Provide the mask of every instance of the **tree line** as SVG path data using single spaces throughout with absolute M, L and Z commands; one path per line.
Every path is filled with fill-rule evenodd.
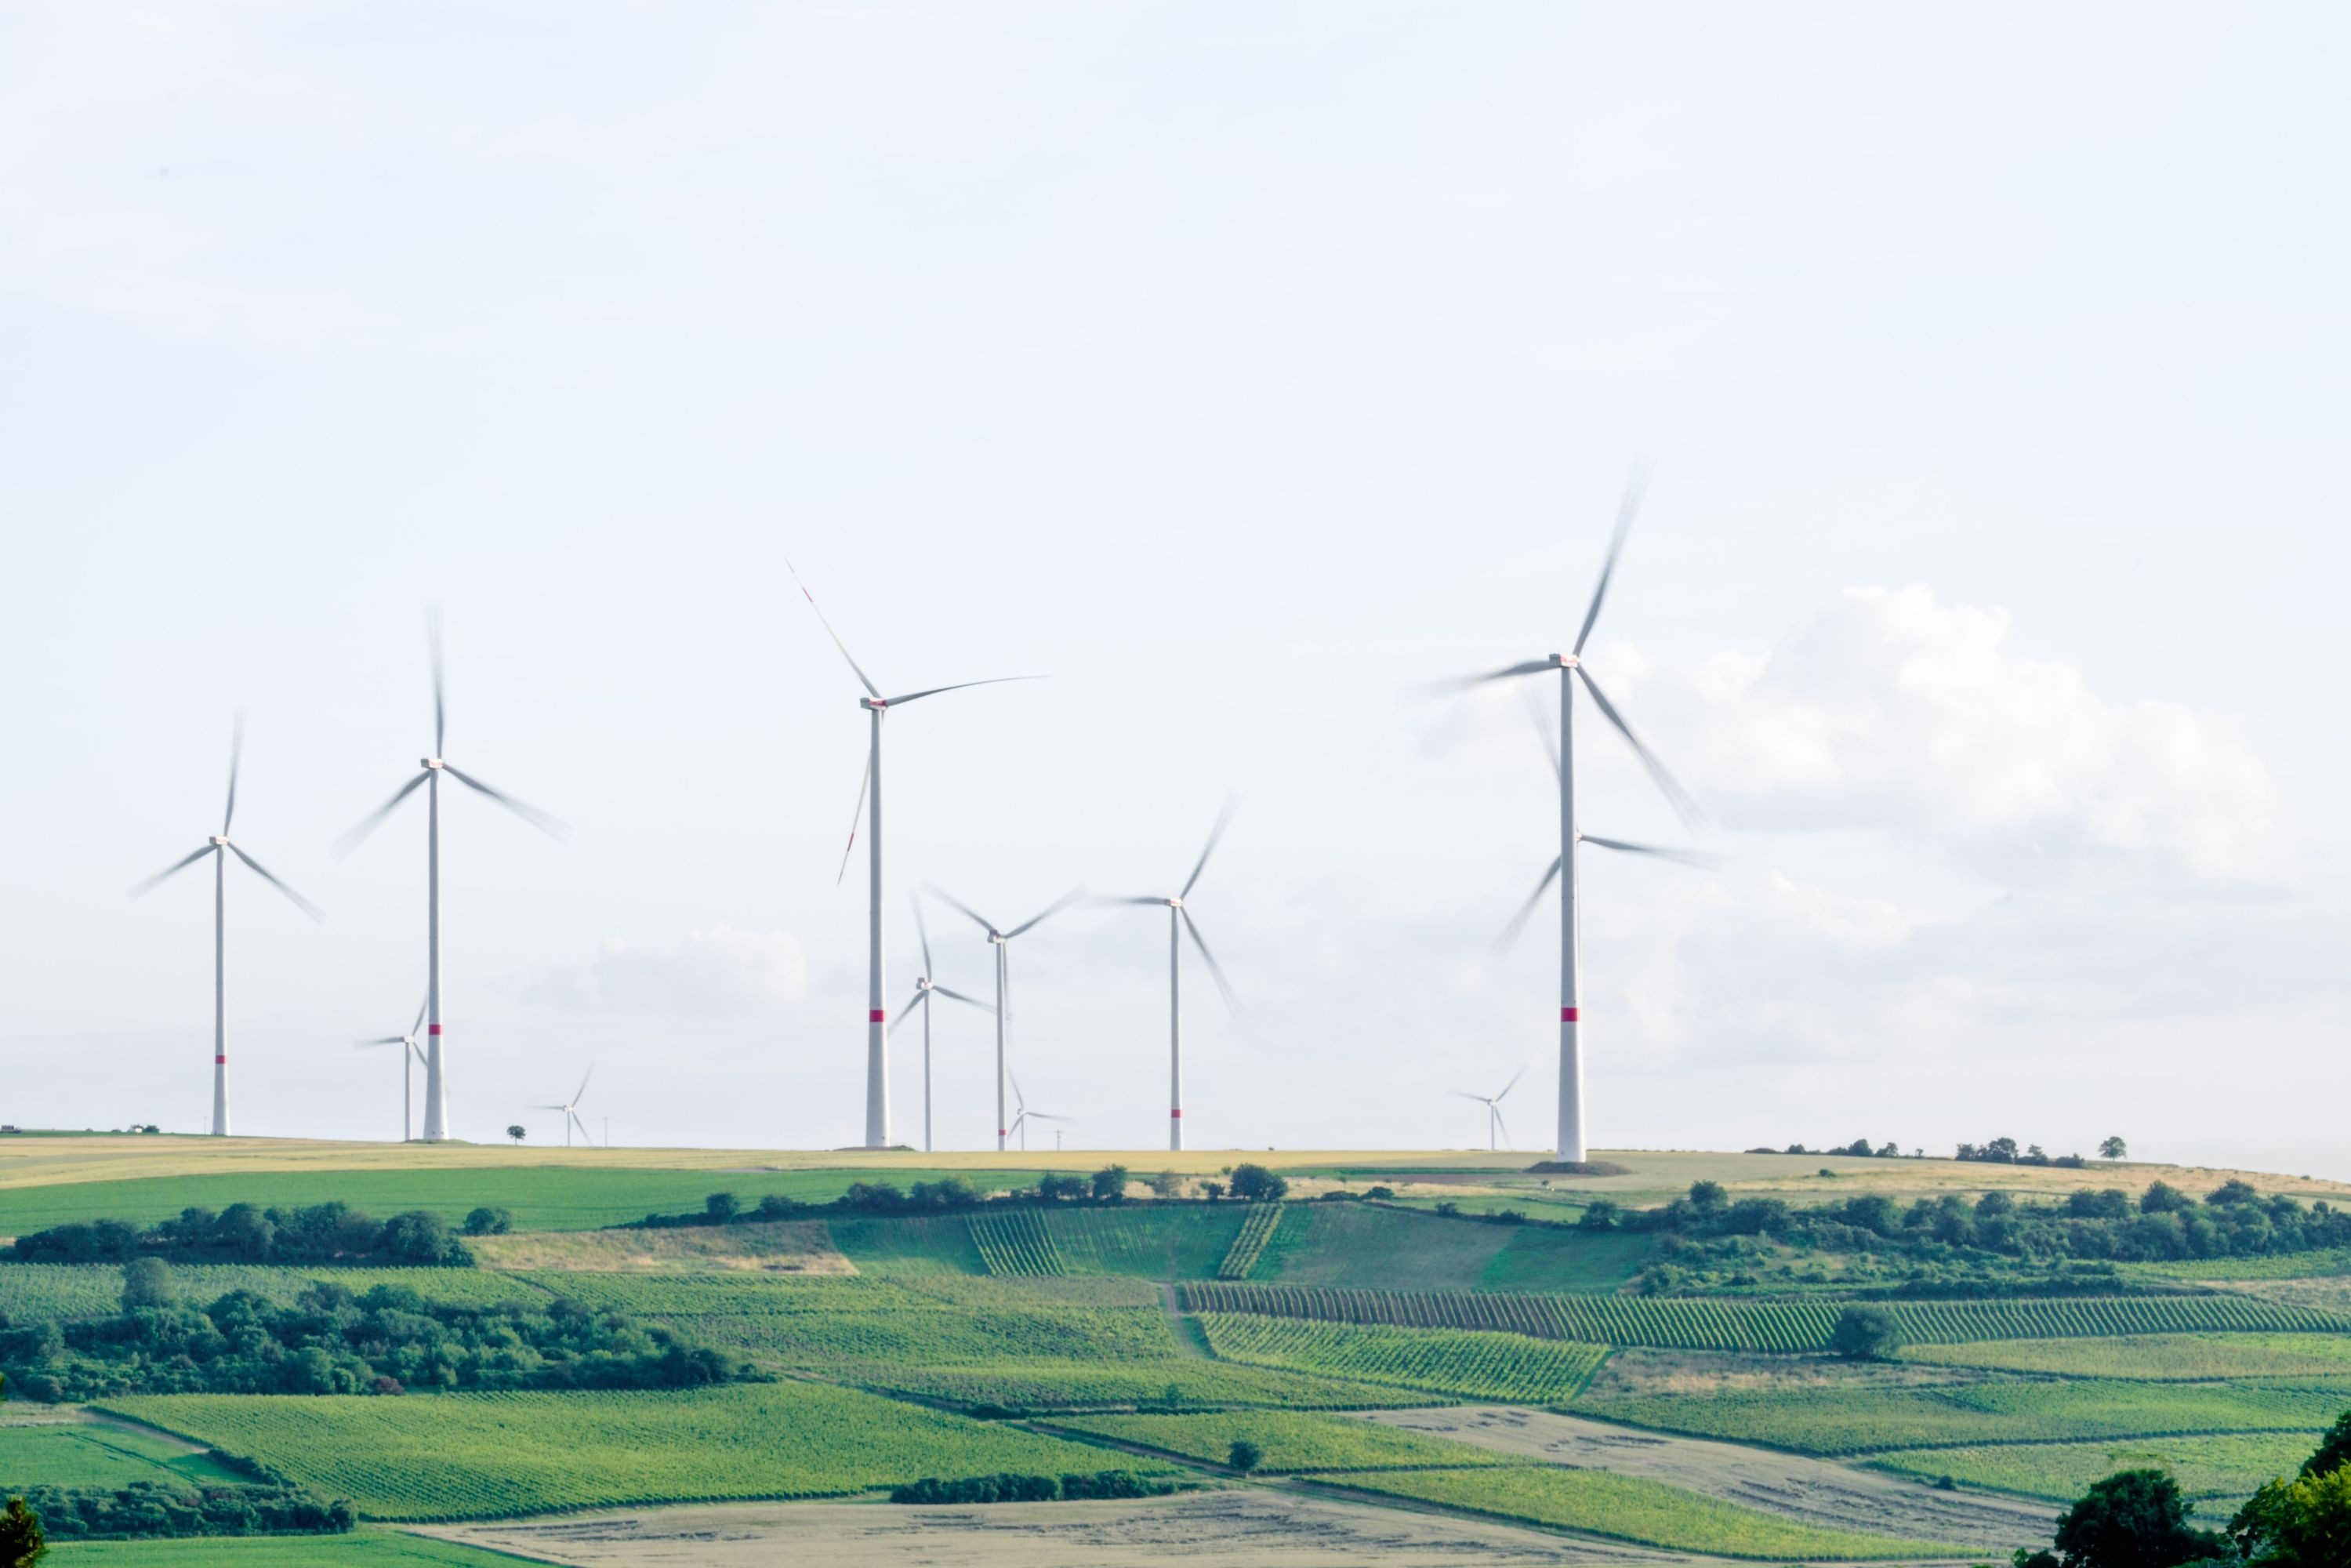
M 406 1211 L 381 1222 L 339 1200 L 291 1209 L 239 1202 L 219 1212 L 196 1206 L 144 1228 L 129 1221 L 108 1219 L 64 1224 L 19 1237 L 2 1255 L 11 1261 L 57 1263 L 120 1262 L 145 1256 L 172 1262 L 472 1267 L 475 1259 L 441 1217 L 424 1210 Z

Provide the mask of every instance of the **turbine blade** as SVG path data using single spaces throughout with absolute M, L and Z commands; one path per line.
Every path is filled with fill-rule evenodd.
M 1008 1077 L 1013 1091 L 1016 1106 L 1022 1114 L 1026 1115 L 1025 1100 L 1017 1080 L 1017 1074 L 1012 1074 L 1008 1071 Z
M 1171 903 L 1167 897 L 1144 895 L 1130 897 L 1098 897 L 1088 900 L 1092 904 L 1107 906 L 1152 905 L 1165 907 Z
M 1563 763 L 1557 739 L 1552 730 L 1549 707 L 1537 694 L 1537 688 L 1520 687 L 1526 710 L 1552 768 L 1556 779 L 1564 780 Z
M 883 699 L 885 706 L 897 706 L 929 695 L 986 685 L 1038 680 L 1046 677 L 1036 675 L 1024 675 L 1010 677 L 996 677 L 925 689 L 903 695 Z
M 1468 1092 L 1457 1091 L 1448 1091 L 1447 1092 L 1458 1097 L 1470 1099 L 1483 1103 L 1488 1102 L 1486 1097 Z
M 1500 1134 L 1502 1145 L 1506 1148 L 1510 1147 L 1510 1138 L 1508 1131 L 1506 1119 L 1499 1113 L 1499 1105 L 1491 1105 L 1489 1109 Z
M 579 1090 L 575 1092 L 571 1105 L 576 1106 L 584 1097 L 584 1092 L 595 1069 L 595 1063 L 591 1061 L 590 1065 L 584 1075 Z
M 429 998 L 421 1001 L 416 1019 L 407 1036 L 412 1038 L 419 1032 L 423 1025 L 429 1004 Z
M 1228 825 L 1238 803 L 1236 795 L 1228 794 L 1201 854 L 1189 877 L 1178 894 L 1179 898 L 1187 896 L 1198 880 L 1210 856 Z
M 1635 734 L 1613 704 L 1609 701 L 1582 664 L 1573 667 L 1604 717 L 1626 739 L 1656 784 L 1685 824 L 1695 828 L 1704 818 L 1696 802 Z
M 569 829 L 559 819 L 528 805 L 445 763 L 443 769 L 464 784 L 495 800 L 544 832 L 560 841 L 568 840 Z
M 440 605 L 433 604 L 427 610 L 428 643 L 434 701 L 434 757 L 442 756 L 445 745 L 445 719 L 443 622 Z
M 845 876 L 846 867 L 852 853 L 859 826 L 862 820 L 867 791 L 870 785 L 872 759 L 872 752 L 869 750 L 852 817 L 852 822 L 836 879 L 836 886 L 840 886 Z
M 942 986 L 935 986 L 931 988 L 933 994 L 946 997 L 986 1010 L 989 1004 L 975 998 Z
M 885 1034 L 893 1034 L 912 1016 L 916 1006 L 921 1003 L 925 993 L 924 989 L 919 988 L 893 1019 L 886 1026 Z
M 177 862 L 163 871 L 133 886 L 130 891 L 130 897 L 136 899 L 177 873 L 214 852 L 215 846 L 207 844 Z
M 1649 845 L 1579 833 L 1579 841 L 1617 852 L 1651 856 L 1701 869 L 1718 869 L 1721 862 L 1721 857 L 1698 852 Z
M 1082 889 L 1074 889 L 1029 920 L 1003 934 L 1008 940 L 1028 931 L 1053 915 L 1080 901 L 1083 896 Z
M 332 852 L 339 856 L 346 855 L 369 835 L 407 796 L 424 784 L 430 774 L 420 770 L 387 801 L 336 841 Z
M 571 1124 L 577 1128 L 584 1145 L 590 1147 L 595 1146 L 594 1140 L 584 1123 L 578 1115 L 575 1110 L 568 1113 Z
M 1417 700 L 1426 701 L 1458 694 L 1479 685 L 1500 680 L 1543 673 L 1560 667 L 1553 659 L 1526 661 L 1499 669 L 1463 676 L 1449 677 L 1425 684 L 1407 694 Z
M 1497 1103 L 1507 1096 L 1523 1076 L 1527 1069 L 1523 1064 L 1499 1092 L 1492 1099 Z
M 1534 891 L 1520 907 L 1498 938 L 1492 949 L 1498 954 L 1507 952 L 1513 945 L 1547 890 L 1562 870 L 1562 860 L 1555 856 Z
M 918 940 L 923 959 L 923 978 L 929 979 L 934 967 L 933 959 L 927 938 L 927 931 L 919 897 L 910 896 L 914 917 L 918 931 Z
M 390 1045 L 399 1045 L 407 1043 L 407 1037 L 401 1036 L 360 1040 L 353 1042 L 356 1048 L 368 1048 Z
M 1243 1010 L 1236 995 L 1219 965 L 1208 948 L 1188 910 L 1179 908 L 1178 912 L 1185 928 L 1207 966 L 1229 1011 L 1237 1015 Z
M 882 694 L 858 664 L 813 599 L 803 581 L 799 579 L 796 569 L 787 560 L 788 570 L 819 617 L 820 621 L 871 698 L 881 700 Z
M 234 721 L 231 766 L 221 837 L 228 837 L 235 806 L 245 722 L 244 709 L 238 709 Z
M 277 877 L 262 866 L 241 848 L 232 843 L 226 847 L 250 869 L 279 891 L 315 921 L 324 922 L 324 912 Z
M 1074 1118 L 1065 1115 L 1042 1113 L 1027 1113 L 1030 1119 L 1069 1122 Z
M 925 883 L 927 890 L 956 910 L 970 918 L 987 933 L 993 936 L 995 929 L 987 920 L 935 885 Z
M 1650 470 L 1646 460 L 1636 460 L 1630 473 L 1604 566 L 1584 619 L 1572 650 L 1580 656 L 1601 610 L 1624 544 L 1638 512 L 1647 484 Z

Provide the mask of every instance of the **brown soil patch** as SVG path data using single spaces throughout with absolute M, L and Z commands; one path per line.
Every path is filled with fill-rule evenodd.
M 538 1270 L 588 1272 L 759 1271 L 807 1275 L 851 1275 L 858 1270 L 835 1247 L 826 1226 L 820 1221 L 783 1221 L 671 1228 L 522 1233 L 466 1239 L 483 1266 L 497 1270 Z

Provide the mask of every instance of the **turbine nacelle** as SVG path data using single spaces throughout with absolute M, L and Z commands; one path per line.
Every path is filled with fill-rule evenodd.
M 230 841 L 225 836 L 214 835 L 209 838 L 208 842 L 217 848 L 225 848 L 230 847 Z
M 420 758 L 420 767 L 427 770 L 443 770 L 448 766 L 444 759 L 436 757 Z

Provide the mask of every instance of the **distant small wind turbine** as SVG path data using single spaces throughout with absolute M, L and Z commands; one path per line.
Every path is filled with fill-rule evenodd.
M 1180 998 L 1181 938 L 1187 932 L 1207 965 L 1229 1010 L 1239 1011 L 1234 992 L 1198 930 L 1185 902 L 1198 881 L 1213 852 L 1231 820 L 1236 802 L 1228 797 L 1186 882 L 1176 895 L 1145 895 L 1106 901 L 1127 905 L 1165 906 L 1169 911 L 1170 971 L 1170 1150 L 1184 1149 Z
M 1524 1074 L 1526 1069 L 1522 1066 L 1499 1092 L 1489 1097 L 1461 1091 L 1451 1091 L 1455 1095 L 1481 1103 L 1487 1107 L 1489 1116 L 1489 1150 L 1498 1150 L 1508 1138 L 1507 1128 L 1498 1106 Z
M 995 949 L 997 1045 L 997 1086 L 998 1152 L 1005 1151 L 1013 1124 L 1006 1120 L 1005 1030 L 1008 1013 L 1008 942 L 1081 898 L 1082 893 L 1075 890 L 1028 921 L 1008 930 L 1000 930 L 986 918 L 935 886 L 931 891 L 981 926 Z
M 1068 1123 L 1073 1119 L 1066 1116 L 1027 1110 L 1015 1077 L 1012 1082 L 1013 1093 L 1019 1109 L 1011 1124 L 1011 1129 L 1019 1135 L 1021 1152 L 1026 1152 L 1025 1130 L 1029 1121 Z M 1060 1129 L 1056 1129 L 1058 1151 Z
M 442 627 L 437 610 L 428 615 L 428 639 L 434 710 L 434 754 L 419 760 L 420 772 L 338 841 L 338 853 L 349 853 L 390 815 L 407 796 L 422 786 L 428 787 L 426 1100 L 423 1117 L 423 1141 L 439 1143 L 449 1138 L 442 986 L 440 900 L 440 780 L 444 774 L 506 808 L 559 841 L 566 835 L 560 821 L 458 769 L 443 758 L 445 716 Z
M 211 1127 L 212 1135 L 225 1136 L 231 1132 L 226 1081 L 225 979 L 225 871 L 227 856 L 232 854 L 315 920 L 323 920 L 322 911 L 262 866 L 228 837 L 235 806 L 244 724 L 241 711 L 234 724 L 231 766 L 224 819 L 219 833 L 209 837 L 207 843 L 131 890 L 134 900 L 185 868 L 208 856 L 214 858 L 215 977 L 214 1099 Z
M 866 693 L 859 704 L 870 715 L 869 753 L 852 831 L 842 858 L 842 874 L 856 837 L 855 818 L 870 800 L 869 840 L 869 975 L 865 1147 L 890 1147 L 883 928 L 882 722 L 888 710 L 926 696 L 984 685 L 1037 678 L 1029 676 L 998 677 L 940 686 L 885 698 L 859 665 L 788 561 L 788 570 Z
M 923 958 L 923 969 L 914 997 L 887 1029 L 893 1033 L 919 1004 L 923 1018 L 924 1150 L 927 1153 L 932 1151 L 932 1069 L 930 1001 L 935 993 L 986 1010 L 987 1003 L 935 983 L 931 977 L 934 966 L 919 900 L 913 904 Z
M 413 1067 L 425 1061 L 423 1048 L 417 1038 L 423 1029 L 426 1009 L 421 1002 L 417 1017 L 409 1032 L 403 1035 L 374 1038 L 355 1042 L 360 1049 L 395 1045 L 406 1047 L 402 1053 L 403 1086 L 403 1142 L 412 1141 Z
M 578 1090 L 568 1101 L 559 1104 L 540 1104 L 532 1108 L 559 1111 L 565 1118 L 565 1147 L 571 1147 L 571 1132 L 576 1125 L 583 1145 L 594 1147 L 595 1142 L 576 1113 L 594 1069 L 592 1061 Z

